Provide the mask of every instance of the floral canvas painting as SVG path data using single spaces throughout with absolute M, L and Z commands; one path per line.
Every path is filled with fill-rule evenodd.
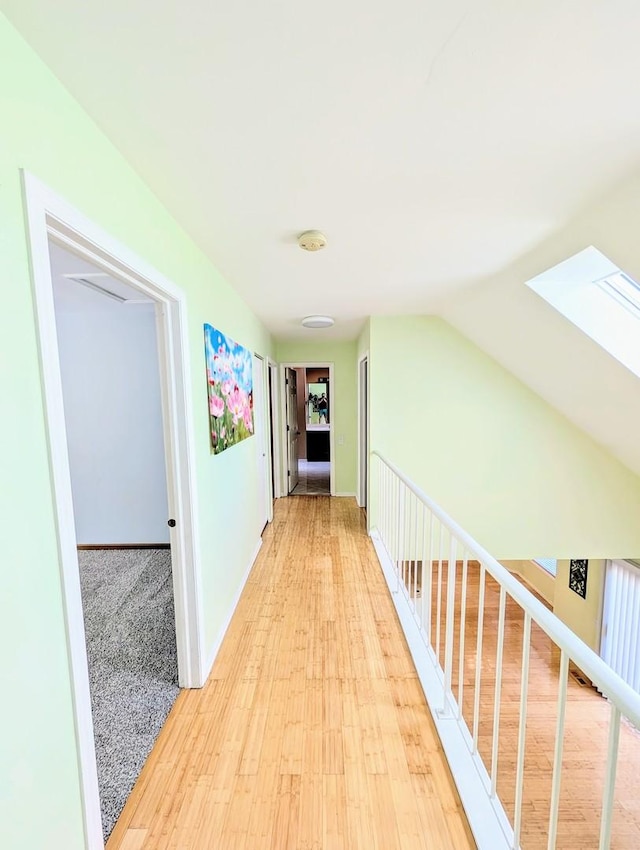
M 213 454 L 217 454 L 251 436 L 254 431 L 253 408 L 252 373 L 253 358 L 250 351 L 227 337 L 209 324 L 204 324 L 211 450 Z

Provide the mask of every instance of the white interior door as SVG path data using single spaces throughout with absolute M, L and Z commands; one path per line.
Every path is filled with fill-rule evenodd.
M 264 361 L 259 355 L 254 355 L 253 362 L 253 397 L 254 431 L 257 442 L 258 484 L 258 511 L 259 531 L 261 534 L 268 521 L 269 459 L 267 448 L 267 441 L 265 407 L 265 384 Z
M 286 371 L 286 400 L 288 463 L 288 493 L 292 493 L 298 482 L 298 469 L 299 447 L 298 441 L 299 433 L 297 409 L 297 378 L 295 370 L 288 367 Z

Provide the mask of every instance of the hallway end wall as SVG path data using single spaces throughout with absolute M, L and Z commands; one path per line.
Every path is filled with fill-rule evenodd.
M 355 495 L 356 489 L 357 390 L 356 379 L 356 342 L 310 342 L 277 340 L 276 345 L 276 354 L 278 362 L 303 363 L 334 363 L 334 409 L 331 413 L 331 426 L 335 434 L 335 483 L 337 495 Z

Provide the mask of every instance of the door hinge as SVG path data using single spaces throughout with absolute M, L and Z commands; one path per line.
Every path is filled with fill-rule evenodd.
M 287 425 L 287 432 L 289 432 L 291 430 L 289 425 Z
M 285 379 L 285 385 L 288 386 L 289 384 L 289 383 L 288 379 Z
M 288 477 L 292 476 L 291 475 L 291 471 L 289 469 L 287 472 Z

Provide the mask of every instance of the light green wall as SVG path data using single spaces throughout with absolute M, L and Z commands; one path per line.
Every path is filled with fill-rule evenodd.
M 600 644 L 602 609 L 604 595 L 606 559 L 589 559 L 586 599 L 584 599 L 569 588 L 569 559 L 559 559 L 557 565 L 557 573 L 555 577 L 531 560 L 502 561 L 503 565 L 516 574 L 537 591 L 551 606 L 554 613 L 579 637 L 594 651 L 599 652 Z
M 264 354 L 272 354 L 270 338 L 236 293 L 229 287 L 113 147 L 4 18 L 0 16 L 0 113 L 2 117 L 2 140 L 0 144 L 0 274 L 3 296 L 0 324 L 2 485 L 0 495 L 2 534 L 0 649 L 5 694 L 0 759 L 0 846 L 14 850 L 78 850 L 84 845 L 58 557 L 55 531 L 19 169 L 24 167 L 187 292 L 194 401 L 196 464 L 207 650 L 213 646 L 259 537 L 256 498 L 257 440 L 250 439 L 215 458 L 209 452 L 204 372 L 202 323 L 211 322 L 244 344 Z
M 525 559 L 526 560 L 500 561 L 506 568 L 515 573 L 527 583 L 532 588 L 540 594 L 546 602 L 553 606 L 555 591 L 555 577 L 548 572 L 533 560 Z
M 582 597 L 569 588 L 569 576 L 570 560 L 560 559 L 557 565 L 553 606 L 554 613 L 564 622 L 589 646 L 599 653 L 600 641 L 602 609 L 605 581 L 606 561 L 602 559 L 589 559 L 586 598 Z
M 425 317 L 376 318 L 371 318 L 371 444 L 403 470 L 497 558 L 571 557 L 577 550 L 589 557 L 626 557 L 640 550 L 640 479 L 514 377 L 441 319 Z
M 324 342 L 286 341 L 278 340 L 276 344 L 277 362 L 306 363 L 334 362 L 335 395 L 334 408 L 331 413 L 332 428 L 335 434 L 335 475 L 336 493 L 355 495 L 356 489 L 357 435 L 357 349 L 355 341 L 343 342 Z M 342 446 L 339 438 L 345 439 Z

